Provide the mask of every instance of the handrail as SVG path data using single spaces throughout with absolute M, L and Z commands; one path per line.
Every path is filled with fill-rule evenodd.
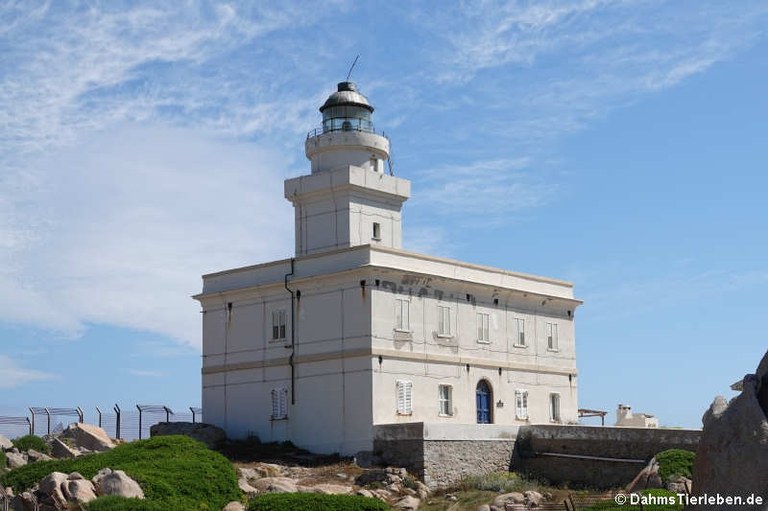
M 385 132 L 371 128 L 364 128 L 361 126 L 349 126 L 347 127 L 319 127 L 309 131 L 307 135 L 307 139 L 333 132 L 361 132 L 370 133 L 381 136 L 389 140 L 389 138 Z

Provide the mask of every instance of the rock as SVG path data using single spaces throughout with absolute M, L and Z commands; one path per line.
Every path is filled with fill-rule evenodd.
M 20 453 L 15 453 L 10 451 L 5 453 L 8 468 L 13 469 L 21 467 L 27 465 L 28 462 L 26 457 Z
M 38 511 L 37 500 L 31 492 L 23 492 L 23 493 L 14 497 L 11 503 L 11 509 L 14 511 Z
M 345 495 L 352 494 L 353 490 L 351 486 L 332 484 L 322 483 L 324 484 L 318 484 L 313 486 L 308 489 L 311 493 L 331 494 L 336 495 Z
M 676 494 L 680 493 L 684 493 L 689 494 L 691 491 L 691 480 L 685 477 L 681 476 L 672 481 L 669 481 L 666 485 L 666 489 Z
M 150 427 L 150 434 L 153 438 L 154 436 L 175 435 L 184 435 L 204 443 L 210 449 L 218 449 L 226 440 L 226 434 L 222 428 L 209 424 L 201 423 L 179 422 L 161 422 Z
M 143 491 L 136 481 L 131 478 L 123 471 L 119 470 L 103 469 L 94 477 L 92 481 L 99 496 L 114 495 L 129 498 L 145 499 Z
M 358 495 L 370 498 L 374 498 L 374 496 L 372 492 L 366 489 L 360 489 L 355 493 Z
M 63 493 L 67 500 L 82 503 L 89 502 L 97 498 L 94 486 L 91 481 L 86 480 L 81 478 L 82 479 L 69 479 L 62 485 Z
M 253 468 L 249 469 L 240 469 L 246 471 L 253 471 L 254 476 L 246 476 L 250 479 L 255 479 L 263 477 L 277 477 L 283 475 L 285 472 L 285 468 L 280 465 L 268 463 L 257 463 Z
M 354 461 L 359 467 L 364 468 L 369 468 L 383 464 L 383 460 L 380 456 L 374 455 L 372 451 L 359 451 L 355 456 Z
M 72 440 L 75 446 L 79 448 L 84 448 L 93 451 L 101 452 L 113 449 L 116 445 L 103 429 L 94 425 L 82 423 L 73 423 L 68 426 L 61 435 L 61 438 Z
M 697 495 L 705 494 L 736 495 L 768 495 L 768 402 L 764 403 L 760 399 L 768 393 L 768 351 L 758 366 L 757 375 L 748 375 L 743 379 L 743 391 L 728 403 L 718 395 L 703 417 L 703 430 L 694 461 L 692 494 Z M 689 508 L 698 510 L 713 509 L 725 509 L 725 506 L 692 506 Z M 740 510 L 757 510 L 765 506 L 743 505 Z
M 488 504 L 484 504 L 480 506 L 479 506 L 477 510 L 478 511 L 491 511 L 491 509 L 489 505 Z
M 55 458 L 73 458 L 79 456 L 80 452 L 70 447 L 59 439 L 55 437 L 51 442 L 51 452 Z
M 247 495 L 251 496 L 259 493 L 259 490 L 249 484 L 248 479 L 241 477 L 238 480 L 238 486 L 241 491 Z
M 530 508 L 531 507 L 539 507 L 543 500 L 544 500 L 542 495 L 538 492 L 534 491 L 527 491 L 523 493 L 525 501 L 526 506 Z
M 246 509 L 242 503 L 235 501 L 233 501 L 229 503 L 220 511 L 245 511 L 245 508 Z
M 31 463 L 39 461 L 49 461 L 53 459 L 49 456 L 45 454 L 32 449 L 28 449 L 27 452 L 28 462 Z
M 418 495 L 421 500 L 425 500 L 429 495 L 431 493 L 429 488 L 422 482 L 417 480 L 416 485 L 416 490 Z
M 636 493 L 649 488 L 663 488 L 663 484 L 659 475 L 658 476 L 659 465 L 654 457 L 652 458 L 648 464 L 644 467 L 626 488 L 627 493 Z
M 68 475 L 60 472 L 53 472 L 41 480 L 38 486 L 38 492 L 44 496 L 48 497 L 48 499 L 43 498 L 39 500 L 47 501 L 50 500 L 61 509 L 66 509 L 67 503 L 67 499 L 62 490 L 63 484 L 67 481 Z
M 366 486 L 372 483 L 377 482 L 382 483 L 387 480 L 387 476 L 389 475 L 385 469 L 371 469 L 364 472 L 355 479 L 355 484 L 359 486 Z
M 256 488 L 260 491 L 265 492 L 288 493 L 294 493 L 298 491 L 297 486 L 297 482 L 293 479 L 286 477 L 266 477 L 258 480 L 254 483 Z
M 507 503 L 514 504 L 521 504 L 525 503 L 525 498 L 523 494 L 519 492 L 512 492 L 510 493 L 502 494 L 496 497 L 492 505 L 500 508 L 504 509 Z
M 394 504 L 393 508 L 408 511 L 416 511 L 419 507 L 421 502 L 418 498 L 411 496 L 406 496 L 401 499 L 396 503 Z
M 13 448 L 13 443 L 6 437 L 1 434 L 0 435 L 0 449 L 1 451 L 5 451 L 9 450 Z
M 73 472 L 69 474 L 67 479 L 71 481 L 80 480 L 86 479 L 78 472 Z

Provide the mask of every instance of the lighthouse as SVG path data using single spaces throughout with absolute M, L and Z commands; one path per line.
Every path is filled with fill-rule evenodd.
M 402 247 L 402 205 L 410 197 L 410 181 L 385 173 L 391 143 L 383 133 L 375 129 L 372 119 L 374 108 L 353 82 L 346 81 L 338 84 L 337 91 L 331 94 L 319 110 L 322 114 L 322 125 L 308 133 L 305 143 L 305 153 L 310 162 L 311 174 L 285 180 L 285 197 L 293 204 L 295 211 L 295 254 L 300 256 L 368 244 L 398 249 Z

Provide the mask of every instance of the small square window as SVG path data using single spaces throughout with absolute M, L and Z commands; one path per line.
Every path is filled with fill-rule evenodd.
M 559 348 L 558 329 L 558 325 L 555 323 L 547 323 L 546 325 L 547 331 L 548 349 L 556 352 Z
M 439 415 L 444 416 L 453 416 L 452 397 L 452 386 L 448 385 L 439 385 L 438 389 L 439 391 Z
M 272 312 L 272 340 L 282 340 L 286 338 L 286 317 L 287 315 L 286 310 L 282 309 L 283 310 L 277 310 Z

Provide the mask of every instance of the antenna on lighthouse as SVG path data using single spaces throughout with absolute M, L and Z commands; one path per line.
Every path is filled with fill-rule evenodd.
M 348 74 L 346 78 L 346 81 L 349 81 L 351 74 L 358 60 L 360 55 L 358 54 L 354 60 L 349 70 Z

